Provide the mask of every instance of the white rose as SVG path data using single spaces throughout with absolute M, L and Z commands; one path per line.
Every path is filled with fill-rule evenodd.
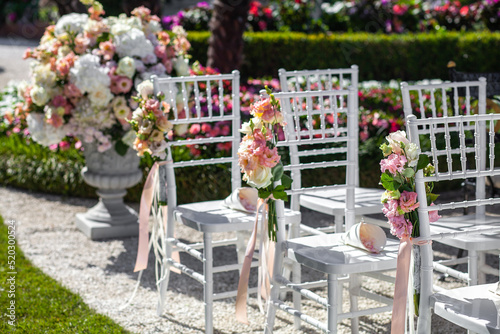
M 36 86 L 33 86 L 30 92 L 30 95 L 32 99 L 33 103 L 34 103 L 39 106 L 44 106 L 49 100 L 49 96 L 45 89 L 43 87 L 34 85 Z
M 418 149 L 417 145 L 413 143 L 409 143 L 406 147 L 406 155 L 410 167 L 414 167 L 417 165 L 418 161 Z
M 23 80 L 17 86 L 17 94 L 19 98 L 24 99 L 24 95 L 28 86 L 28 84 L 27 82 Z
M 155 94 L 154 93 L 154 88 L 153 83 L 149 80 L 145 80 L 137 86 L 137 90 L 142 97 L 142 98 L 147 99 L 149 95 Z
M 102 87 L 97 87 L 89 93 L 88 97 L 92 105 L 101 108 L 108 106 L 113 97 L 113 95 L 108 87 L 100 86 Z
M 406 147 L 409 143 L 409 141 L 406 137 L 406 135 L 405 131 L 398 130 L 398 131 L 389 134 L 386 138 L 389 143 L 391 147 L 393 152 L 397 154 L 401 154 L 402 153 L 401 148 L 401 143 L 403 143 Z
M 189 71 L 188 59 L 182 58 L 184 57 L 178 57 L 174 62 L 174 67 L 178 76 L 187 76 L 190 74 Z
M 162 30 L 162 28 L 159 22 L 157 21 L 150 21 L 145 27 L 144 29 L 146 34 L 152 33 L 156 33 Z
M 118 65 L 116 72 L 117 74 L 128 77 L 128 78 L 132 79 L 135 73 L 135 62 L 133 58 L 129 57 L 124 57 L 119 60 Z
M 250 175 L 246 174 L 243 176 L 243 180 L 244 180 L 250 185 L 253 187 L 258 188 L 264 188 L 270 185 L 271 184 L 272 176 L 272 169 L 268 167 L 262 166 L 260 166 L 250 173 Z

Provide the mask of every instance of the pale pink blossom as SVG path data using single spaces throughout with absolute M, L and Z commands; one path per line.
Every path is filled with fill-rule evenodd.
M 403 191 L 400 196 L 399 203 L 401 210 L 406 213 L 411 212 L 418 208 L 419 204 L 417 198 L 417 194 L 418 193 L 414 192 Z
M 387 159 L 385 159 L 381 160 L 380 164 L 382 172 L 389 171 L 392 175 L 396 175 L 398 171 L 399 172 L 402 173 L 405 168 L 405 164 L 407 163 L 407 160 L 405 156 L 392 153 Z
M 387 218 L 391 218 L 398 215 L 398 208 L 399 204 L 398 200 L 391 199 L 384 203 L 384 208 L 383 206 L 382 210 L 384 214 Z
M 442 217 L 438 214 L 438 210 L 432 210 L 434 211 L 429 211 L 429 222 L 431 223 L 435 222 L 441 218 Z M 434 206 L 436 204 L 432 203 L 431 204 L 430 206 Z
M 391 227 L 390 230 L 391 234 L 392 234 L 400 239 L 404 236 L 407 235 L 407 236 L 411 235 L 412 230 L 413 228 L 412 223 L 403 216 L 402 215 L 400 216 L 396 216 L 389 218 L 389 223 Z

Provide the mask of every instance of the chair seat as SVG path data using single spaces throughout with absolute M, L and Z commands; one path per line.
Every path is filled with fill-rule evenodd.
M 316 235 L 293 239 L 286 242 L 289 257 L 306 266 L 316 270 L 331 274 L 346 274 L 364 272 L 387 270 L 396 268 L 397 256 L 399 241 L 388 238 L 385 249 L 380 254 L 374 254 L 356 247 L 344 245 L 343 241 L 345 237 L 346 233 L 335 233 L 333 234 Z
M 451 322 L 468 329 L 475 333 L 500 333 L 500 296 L 492 292 L 497 289 L 497 283 L 492 284 L 472 286 L 445 291 L 431 295 L 431 305 L 434 309 L 434 313 L 442 317 Z
M 176 217 L 176 221 L 180 222 L 189 227 L 202 232 L 222 232 L 246 230 L 252 230 L 255 220 L 255 213 L 249 213 L 229 208 L 223 205 L 223 200 L 200 202 L 182 205 L 177 206 L 174 212 L 174 217 Z M 285 218 L 287 224 L 299 224 L 301 220 L 301 216 L 300 212 L 285 209 Z
M 317 191 L 300 195 L 300 205 L 311 210 L 334 216 L 339 215 L 344 215 L 346 194 L 346 189 L 331 189 L 329 190 Z M 370 214 L 374 214 L 381 213 L 383 206 L 381 203 L 381 197 L 384 192 L 384 190 L 372 188 L 359 188 L 358 186 L 355 190 L 355 210 L 357 215 Z
M 471 214 L 472 215 L 456 216 L 441 218 L 436 222 L 430 224 L 430 228 L 431 234 L 446 233 L 475 228 L 482 228 L 479 226 L 494 225 L 500 225 L 500 216 L 488 216 L 483 220 L 477 221 L 475 215 Z M 476 235 L 459 237 L 440 240 L 438 242 L 461 249 L 476 251 L 484 251 L 498 249 L 500 241 L 500 234 L 478 234 Z

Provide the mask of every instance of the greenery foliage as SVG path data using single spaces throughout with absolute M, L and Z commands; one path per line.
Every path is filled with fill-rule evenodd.
M 7 333 L 129 333 L 106 316 L 98 314 L 87 306 L 79 296 L 72 293 L 40 270 L 32 265 L 30 261 L 26 259 L 22 251 L 16 245 L 15 252 L 15 269 L 10 268 L 9 261 L 13 261 L 8 252 L 8 228 L 0 216 L 0 273 L 2 273 L 0 304 L 7 308 L 13 299 L 9 298 L 10 285 L 8 280 L 9 272 L 17 271 L 15 285 L 15 306 L 16 320 L 15 327 L 8 324 L 9 319 L 6 315 L 5 308 L 0 314 L 0 332 Z
M 241 71 L 243 77 L 277 76 L 277 69 L 282 68 L 290 70 L 348 67 L 353 64 L 358 64 L 360 71 L 360 80 L 377 80 L 386 81 L 394 79 L 409 80 L 417 80 L 435 78 L 448 79 L 447 63 L 452 59 L 461 71 L 486 72 L 499 72 L 498 61 L 500 57 L 500 33 L 483 32 L 471 33 L 450 32 L 445 34 L 428 34 L 424 33 L 397 35 L 391 35 L 360 33 L 330 34 L 310 34 L 291 32 L 256 32 L 254 33 L 245 33 L 244 62 Z M 188 37 L 192 46 L 192 57 L 206 64 L 209 32 L 189 32 Z

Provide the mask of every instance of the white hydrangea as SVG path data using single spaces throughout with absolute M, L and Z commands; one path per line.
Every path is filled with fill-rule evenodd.
M 49 124 L 45 123 L 45 114 L 41 113 L 30 113 L 27 117 L 28 128 L 33 139 L 40 144 L 44 146 L 48 146 L 59 143 L 63 139 L 66 134 L 66 130 L 65 126 L 60 126 L 58 129 Z
M 88 18 L 87 14 L 72 13 L 63 16 L 59 19 L 55 27 L 54 33 L 57 37 L 66 33 L 77 34 L 83 32 L 84 27 L 87 22 Z
M 107 129 L 112 127 L 116 122 L 113 111 L 109 108 L 101 109 L 93 107 L 92 106 L 88 98 L 82 98 L 73 111 L 73 116 L 69 123 L 72 128 L 72 132 L 76 134 L 84 134 L 86 129 L 93 128 L 91 129 L 102 130 Z
M 151 33 L 156 33 L 162 30 L 161 24 L 157 21 L 150 21 L 144 28 L 145 34 L 148 35 Z
M 82 93 L 88 93 L 93 92 L 104 87 L 110 87 L 110 79 L 108 75 L 108 69 L 100 66 L 99 57 L 94 55 L 87 54 L 82 56 L 75 62 L 74 67 L 70 71 L 70 81 L 76 85 Z
M 133 28 L 138 29 L 142 31 L 143 27 L 141 21 L 138 17 L 132 16 L 134 17 L 128 17 L 124 14 L 122 14 L 118 17 L 108 17 L 105 21 L 106 25 L 110 26 L 110 32 L 113 36 L 117 36 L 125 33 L 129 31 Z
M 152 44 L 146 37 L 142 31 L 136 28 L 133 28 L 128 31 L 122 34 L 115 37 L 116 46 L 116 50 L 117 54 L 121 57 L 127 57 L 125 56 L 144 58 L 148 56 L 154 55 L 154 48 Z

